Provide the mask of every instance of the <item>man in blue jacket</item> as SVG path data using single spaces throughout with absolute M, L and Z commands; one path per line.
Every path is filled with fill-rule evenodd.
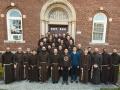
M 77 48 L 75 47 L 73 47 L 73 52 L 71 54 L 71 82 L 72 84 L 74 80 L 77 84 L 78 83 L 77 78 L 77 69 L 79 68 L 80 62 L 80 55 L 77 51 Z

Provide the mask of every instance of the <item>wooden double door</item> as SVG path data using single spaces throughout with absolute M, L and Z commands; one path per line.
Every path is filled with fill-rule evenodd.
M 69 32 L 68 31 L 68 25 L 49 25 L 48 27 L 48 31 L 52 33 L 53 34 L 61 34 Z

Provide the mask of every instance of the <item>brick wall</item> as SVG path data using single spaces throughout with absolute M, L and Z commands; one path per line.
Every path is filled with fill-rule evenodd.
M 83 46 L 84 47 L 90 46 L 95 47 L 107 47 L 111 52 L 112 48 L 116 48 L 120 49 L 120 24 L 119 26 L 120 22 L 120 1 L 118 0 L 67 0 L 74 6 L 77 16 L 77 31 L 79 31 L 79 29 L 82 33 L 80 35 L 76 35 L 76 41 L 77 43 L 81 43 Z M 42 7 L 45 3 L 48 0 L 12 0 L 12 2 L 14 2 L 16 7 L 21 10 L 22 14 L 27 16 L 23 20 L 23 30 L 25 43 L 15 43 L 17 44 L 4 43 L 4 39 L 5 41 L 7 38 L 6 18 L 6 16 L 2 18 L 0 16 L 0 51 L 5 49 L 6 46 L 10 46 L 14 51 L 17 47 L 21 46 L 24 50 L 27 47 L 36 48 L 37 46 L 37 41 L 39 40 L 40 34 L 40 12 Z M 94 45 L 90 44 L 92 36 L 92 21 L 89 20 L 89 18 L 94 16 L 96 13 L 100 11 L 100 7 L 103 7 L 104 10 L 101 12 L 105 12 L 105 13 L 108 17 L 113 19 L 112 22 L 110 22 L 108 21 L 107 35 L 106 39 L 107 37 L 106 43 L 108 43 L 108 45 Z M 10 6 L 11 0 L 0 0 L 0 14 L 6 14 L 7 10 L 12 7 Z

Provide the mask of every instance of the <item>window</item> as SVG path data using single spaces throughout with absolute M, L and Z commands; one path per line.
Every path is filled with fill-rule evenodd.
M 8 41 L 22 41 L 23 40 L 23 36 L 22 23 L 22 16 L 21 12 L 17 9 L 10 9 L 7 13 L 7 29 L 8 37 Z
M 92 39 L 92 43 L 105 43 L 106 36 L 107 22 L 107 16 L 103 13 L 98 13 L 94 16 L 93 21 L 93 26 Z

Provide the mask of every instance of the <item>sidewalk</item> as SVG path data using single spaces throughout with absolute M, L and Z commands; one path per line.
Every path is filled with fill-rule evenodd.
M 30 82 L 26 81 L 15 82 L 11 84 L 5 85 L 2 80 L 0 83 L 0 89 L 15 90 L 100 90 L 100 88 L 114 88 L 117 86 L 113 85 L 106 85 L 102 84 L 98 85 L 94 85 L 90 83 L 86 84 L 78 83 L 69 83 L 69 85 L 64 85 L 60 84 L 63 82 L 61 81 L 60 80 L 58 84 L 52 84 L 50 80 L 48 83 L 43 83 L 42 85 L 39 81 L 38 83 L 36 82 L 28 83 Z

